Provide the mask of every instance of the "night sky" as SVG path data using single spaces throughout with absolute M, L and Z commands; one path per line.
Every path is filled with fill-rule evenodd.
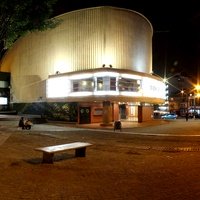
M 154 29 L 153 42 L 153 72 L 163 77 L 166 70 L 166 75 L 169 76 L 175 73 L 180 73 L 186 76 L 196 76 L 200 68 L 200 6 L 198 6 L 198 0 L 188 0 L 184 1 L 176 0 L 160 0 L 162 1 L 154 0 L 71 0 L 73 1 L 65 0 L 58 0 L 58 1 L 55 7 L 55 15 L 61 14 L 66 12 L 83 8 L 108 5 L 109 6 L 113 6 L 130 9 L 138 12 L 144 15 L 151 23 Z

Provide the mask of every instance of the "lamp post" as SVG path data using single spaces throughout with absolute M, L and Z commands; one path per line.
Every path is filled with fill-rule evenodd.
M 188 113 L 188 103 L 189 97 L 188 99 L 188 94 L 184 92 L 186 91 L 182 90 L 181 89 L 181 94 L 184 102 L 186 102 L 186 108 L 184 105 L 184 115 L 187 115 Z M 186 98 L 185 100 L 184 96 L 185 94 Z M 185 106 L 185 103 L 184 104 Z
M 195 86 L 196 92 L 194 99 L 194 104 L 195 108 L 194 112 L 195 112 L 194 114 L 196 114 L 196 101 L 196 97 L 199 98 L 200 96 L 200 85 L 198 84 Z M 197 115 L 199 114 L 198 112 Z M 195 115 L 194 116 L 195 118 Z
M 196 98 L 195 100 L 196 96 L 194 93 L 194 113 L 193 117 L 195 120 L 196 110 Z

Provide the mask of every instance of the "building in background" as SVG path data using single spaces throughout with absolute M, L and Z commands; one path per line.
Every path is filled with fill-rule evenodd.
M 10 110 L 10 73 L 8 72 L 0 72 L 0 113 L 9 113 L 6 111 Z
M 1 72 L 11 72 L 10 102 L 15 110 L 22 113 L 37 114 L 41 114 L 53 119 L 57 119 L 80 123 L 100 123 L 107 125 L 116 120 L 143 121 L 150 120 L 153 114 L 153 104 L 162 104 L 165 100 L 165 85 L 159 77 L 152 75 L 152 43 L 153 29 L 151 23 L 144 16 L 137 12 L 130 10 L 119 8 L 104 6 L 74 11 L 58 16 L 60 23 L 56 28 L 42 32 L 38 32 L 30 33 L 24 37 L 19 39 L 7 53 L 3 59 L 1 65 Z

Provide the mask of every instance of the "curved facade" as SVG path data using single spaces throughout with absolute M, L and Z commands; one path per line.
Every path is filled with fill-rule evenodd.
M 93 101 L 106 99 L 115 102 L 124 100 L 141 102 L 156 103 L 161 103 L 164 99 L 162 95 L 154 96 L 146 96 L 143 88 L 144 82 L 141 77 L 147 77 L 160 83 L 159 79 L 149 74 L 152 72 L 152 40 L 153 30 L 149 21 L 142 15 L 131 10 L 124 9 L 105 6 L 107 7 L 98 7 L 79 10 L 71 12 L 58 16 L 60 23 L 56 28 L 42 32 L 30 33 L 16 42 L 11 50 L 7 53 L 2 62 L 0 71 L 11 72 L 11 84 L 12 88 L 11 93 L 11 102 L 15 103 L 24 102 L 37 102 L 39 99 L 45 101 L 83 101 L 88 102 L 88 98 L 81 95 L 82 91 L 75 91 L 74 88 L 75 81 L 72 81 L 71 74 L 89 74 L 88 83 L 91 84 L 90 93 L 88 97 Z M 53 97 L 49 88 L 52 80 L 59 76 L 69 77 L 67 84 L 71 87 L 67 87 L 68 93 L 64 95 Z M 123 95 L 119 85 L 121 77 L 131 73 L 132 78 L 129 78 L 132 85 L 136 84 L 138 94 L 131 94 Z M 104 74 L 101 78 L 103 84 L 107 84 L 107 93 L 95 93 L 98 89 L 98 83 L 100 83 L 100 75 L 93 73 L 103 72 L 108 73 L 109 68 L 109 75 Z M 109 94 L 111 85 L 111 80 L 114 81 L 112 90 L 116 90 L 115 97 Z M 153 90 L 161 91 L 161 88 L 157 89 L 152 86 Z M 135 73 L 137 78 L 133 78 Z M 78 95 L 71 95 L 75 93 Z

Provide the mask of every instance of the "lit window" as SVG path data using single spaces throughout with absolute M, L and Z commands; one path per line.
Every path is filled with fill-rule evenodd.
M 93 91 L 94 87 L 94 80 L 92 79 L 85 79 L 83 80 L 73 80 L 72 83 L 73 88 L 72 90 L 73 92 L 86 91 Z
M 138 92 L 140 88 L 140 82 L 138 80 L 132 79 L 122 78 L 120 79 L 119 80 L 119 91 L 127 91 Z
M 107 76 L 103 77 L 97 77 L 97 91 L 116 91 L 116 77 L 112 77 Z
M 8 103 L 8 99 L 5 97 L 0 97 L 0 105 L 7 105 Z
M 98 77 L 97 80 L 97 90 L 99 91 L 103 90 L 103 78 L 102 77 Z
M 116 78 L 115 77 L 111 77 L 110 80 L 110 90 L 115 91 L 116 91 Z

